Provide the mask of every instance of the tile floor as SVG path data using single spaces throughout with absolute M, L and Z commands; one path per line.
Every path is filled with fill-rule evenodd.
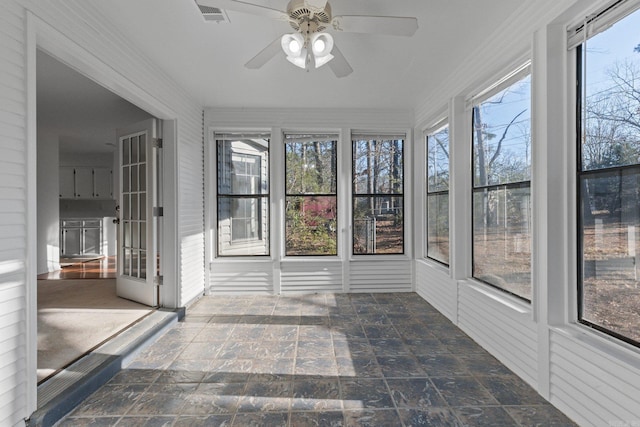
M 575 426 L 572 422 L 416 294 L 328 294 L 301 296 L 205 297 L 188 309 L 186 319 L 168 331 L 108 383 L 84 401 L 57 425 L 64 426 L 291 426 Z

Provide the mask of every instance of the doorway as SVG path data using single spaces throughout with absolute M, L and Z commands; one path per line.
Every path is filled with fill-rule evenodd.
M 116 296 L 117 254 L 117 211 L 120 180 L 117 129 L 152 118 L 149 114 L 65 65 L 39 49 L 36 56 L 37 116 L 38 232 L 37 329 L 38 383 L 44 382 L 151 312 L 153 308 Z M 70 191 L 64 180 L 68 176 L 72 178 Z

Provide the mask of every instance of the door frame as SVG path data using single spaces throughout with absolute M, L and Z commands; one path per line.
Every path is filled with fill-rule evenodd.
M 27 378 L 26 403 L 28 414 L 33 413 L 37 408 L 37 205 L 37 142 L 36 51 L 39 49 L 124 99 L 163 121 L 163 185 L 164 217 L 162 228 L 163 242 L 162 251 L 164 283 L 160 291 L 160 306 L 175 309 L 180 303 L 180 288 L 177 265 L 179 260 L 177 216 L 178 196 L 178 166 L 177 112 L 163 103 L 98 57 L 63 34 L 27 9 L 26 14 L 26 73 L 27 107 L 26 129 L 27 137 L 26 155 L 27 175 L 27 207 L 26 230 L 27 234 L 26 265 L 26 366 Z

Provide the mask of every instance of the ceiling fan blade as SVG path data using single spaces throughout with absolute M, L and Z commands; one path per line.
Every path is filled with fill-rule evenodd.
M 216 8 L 261 16 L 273 19 L 288 21 L 289 18 L 286 12 L 279 10 L 239 0 L 196 0 L 198 5 L 207 6 Z
M 400 36 L 412 36 L 418 28 L 417 18 L 411 17 L 370 16 L 369 16 L 344 15 L 346 16 L 337 16 L 333 18 L 332 23 L 334 30 L 339 31 L 359 33 L 375 33 Z
M 278 37 L 255 56 L 245 64 L 245 67 L 251 69 L 256 69 L 260 68 L 268 62 L 272 58 L 280 52 L 282 52 L 281 45 L 281 39 L 282 38 Z
M 335 57 L 327 64 L 338 78 L 345 77 L 353 72 L 352 68 L 342 53 L 335 44 L 331 53 Z

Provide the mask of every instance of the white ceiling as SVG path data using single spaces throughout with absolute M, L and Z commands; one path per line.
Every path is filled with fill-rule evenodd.
M 350 63 L 355 72 L 338 80 L 327 66 L 306 72 L 285 61 L 284 54 L 279 54 L 259 70 L 245 69 L 244 64 L 273 40 L 292 30 L 287 23 L 228 10 L 229 23 L 206 23 L 193 0 L 89 0 L 135 45 L 142 49 L 147 56 L 204 106 L 218 107 L 329 108 L 413 108 L 425 102 L 429 95 L 471 51 L 526 0 L 330 0 L 334 15 L 381 15 L 417 17 L 419 29 L 412 38 L 373 34 L 333 33 L 336 44 Z M 243 0 L 286 11 L 288 0 Z M 215 0 L 206 0 L 208 4 L 215 5 Z

